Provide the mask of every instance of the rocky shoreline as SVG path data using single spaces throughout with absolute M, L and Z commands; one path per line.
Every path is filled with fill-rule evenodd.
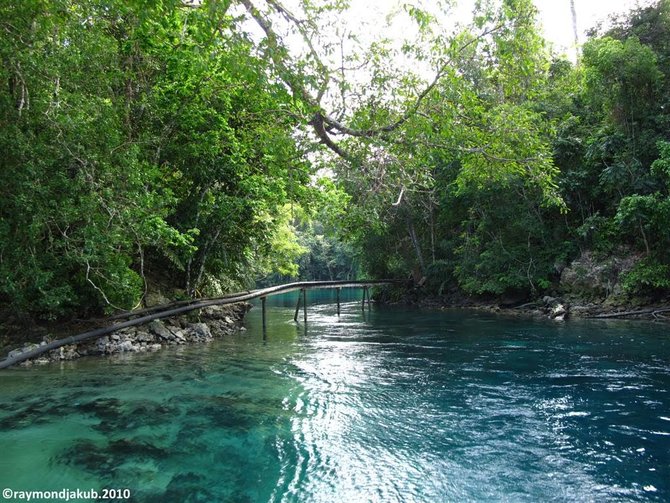
M 567 266 L 555 266 L 560 278 L 544 293 L 534 297 L 527 292 L 510 293 L 499 296 L 480 297 L 466 294 L 454 285 L 442 294 L 442 285 L 438 290 L 442 295 L 435 295 L 436 288 L 419 288 L 403 296 L 401 303 L 433 308 L 463 308 L 509 315 L 549 319 L 560 321 L 571 319 L 597 318 L 645 319 L 659 321 L 670 321 L 670 297 L 660 295 L 652 289 L 645 296 L 637 292 L 627 291 L 624 285 L 624 278 L 642 258 L 627 248 L 620 248 L 609 256 L 604 257 L 588 250 L 584 251 Z
M 511 302 L 507 300 L 486 300 L 461 296 L 439 297 L 427 296 L 407 303 L 426 308 L 449 309 L 470 309 L 478 311 L 521 317 L 526 317 L 555 320 L 559 322 L 571 319 L 632 319 L 670 322 L 670 302 L 613 304 L 606 301 L 600 301 L 586 300 L 574 297 L 546 296 L 527 302 Z
M 64 346 L 17 364 L 23 366 L 76 359 L 85 356 L 100 356 L 127 353 L 153 352 L 168 346 L 172 346 L 207 342 L 217 338 L 237 333 L 244 330 L 242 323 L 245 315 L 251 307 L 247 302 L 207 307 L 185 315 L 153 321 L 147 324 L 123 329 L 90 341 Z M 9 352 L 7 356 L 11 358 L 51 342 L 50 337 L 46 336 L 40 344 L 29 344 Z

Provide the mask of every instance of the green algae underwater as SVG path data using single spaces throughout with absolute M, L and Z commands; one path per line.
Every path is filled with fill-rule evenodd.
M 268 300 L 268 331 L 263 335 L 259 308 L 249 312 L 246 332 L 204 345 L 170 348 L 151 354 L 133 354 L 112 358 L 93 358 L 29 368 L 13 368 L 0 373 L 0 486 L 17 490 L 131 489 L 130 501 L 142 502 L 523 501 L 666 501 L 670 499 L 670 344 L 666 325 L 640 322 L 542 322 L 457 311 L 429 311 L 376 307 L 363 313 L 352 292 L 338 317 L 328 292 L 311 297 L 307 325 L 292 322 L 296 293 Z

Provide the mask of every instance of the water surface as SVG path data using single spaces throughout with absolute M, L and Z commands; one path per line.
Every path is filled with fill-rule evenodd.
M 641 322 L 534 322 L 461 312 L 425 312 L 383 307 L 362 314 L 359 302 L 345 303 L 339 318 L 333 304 L 310 305 L 308 325 L 292 323 L 295 296 L 276 301 L 269 309 L 268 330 L 263 338 L 259 308 L 249 314 L 246 333 L 205 345 L 164 349 L 158 353 L 87 359 L 27 369 L 10 369 L 0 373 L 0 486 L 19 490 L 131 488 L 134 501 L 326 502 L 341 501 L 670 501 L 670 349 L 667 326 Z

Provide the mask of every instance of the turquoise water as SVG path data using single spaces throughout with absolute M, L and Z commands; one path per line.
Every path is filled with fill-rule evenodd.
M 667 326 L 641 322 L 534 322 L 461 312 L 425 312 L 383 307 L 362 314 L 359 301 L 344 304 L 339 319 L 332 304 L 310 305 L 308 326 L 293 324 L 294 297 L 270 305 L 266 338 L 261 331 L 260 309 L 253 309 L 247 319 L 248 332 L 206 345 L 165 349 L 157 353 L 102 359 L 93 358 L 29 369 L 0 371 L 0 486 L 20 490 L 129 488 L 136 502 L 245 502 L 632 501 L 670 501 L 670 342 Z

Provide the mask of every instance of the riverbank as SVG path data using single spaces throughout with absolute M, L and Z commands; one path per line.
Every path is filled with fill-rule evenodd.
M 184 315 L 153 321 L 147 324 L 120 329 L 108 335 L 79 343 L 66 345 L 19 363 L 24 366 L 76 359 L 85 356 L 101 356 L 125 353 L 158 351 L 164 347 L 208 342 L 215 338 L 222 337 L 244 330 L 241 323 L 252 304 L 245 302 L 207 307 Z M 12 358 L 46 345 L 65 335 L 48 333 L 41 337 L 41 341 L 24 344 L 20 347 L 8 352 L 7 357 Z M 79 323 L 79 328 L 86 325 Z
M 155 352 L 76 360 L 0 373 L 3 386 L 0 395 L 0 471 L 13 488 L 43 490 L 61 487 L 130 488 L 132 502 L 188 501 L 196 493 L 200 501 L 242 501 L 260 503 L 282 499 L 296 502 L 381 500 L 386 501 L 480 501 L 517 499 L 521 501 L 668 501 L 670 494 L 668 455 L 670 451 L 670 340 L 655 324 L 634 322 L 594 323 L 576 321 L 556 323 L 454 310 L 380 309 L 362 312 L 360 300 L 346 299 L 338 319 L 333 303 L 310 303 L 308 324 L 292 323 L 295 294 L 289 300 L 267 299 L 267 336 L 263 334 L 261 308 L 252 309 L 245 318 L 245 335 L 220 338 L 206 344 L 185 345 Z M 431 473 L 448 474 L 449 478 L 424 476 Z
M 670 299 L 664 299 L 654 302 L 645 301 L 641 299 L 616 302 L 612 299 L 597 300 L 580 298 L 576 296 L 554 296 L 546 295 L 532 300 L 504 298 L 490 299 L 482 298 L 456 293 L 446 296 L 434 296 L 415 292 L 405 298 L 402 303 L 427 308 L 447 309 L 451 308 L 468 309 L 493 313 L 524 317 L 550 319 L 558 321 L 564 321 L 571 318 L 578 319 L 606 319 L 611 318 L 652 320 L 670 322 Z

